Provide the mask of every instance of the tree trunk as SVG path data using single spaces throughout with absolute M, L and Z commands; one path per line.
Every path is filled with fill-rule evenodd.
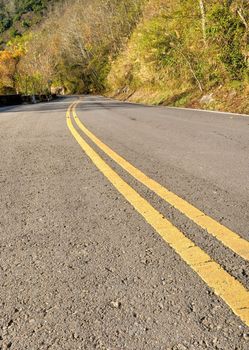
M 201 11 L 202 24 L 203 38 L 205 46 L 207 46 L 206 28 L 206 17 L 205 8 L 203 0 L 199 0 L 200 11 Z

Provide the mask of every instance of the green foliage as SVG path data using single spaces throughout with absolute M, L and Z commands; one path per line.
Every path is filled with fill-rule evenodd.
M 5 32 L 11 29 L 11 33 L 10 34 L 12 37 L 16 35 L 15 31 L 19 30 L 15 27 L 19 25 L 19 21 L 22 21 L 23 32 L 31 26 L 31 22 L 28 20 L 22 20 L 22 18 L 25 14 L 30 13 L 39 18 L 41 18 L 42 13 L 46 10 L 49 3 L 57 2 L 54 0 L 14 0 L 10 1 L 6 0 L 0 0 L 0 34 Z
M 31 27 L 31 21 L 29 20 L 23 20 L 21 24 L 22 24 L 22 27 L 26 29 Z
M 244 55 L 242 53 L 242 39 L 245 35 L 246 29 L 241 20 L 237 15 L 231 12 L 229 8 L 223 5 L 217 4 L 219 5 L 214 6 L 210 12 L 209 17 L 208 36 L 211 42 L 218 47 L 220 51 L 220 61 L 224 64 L 232 79 L 238 79 L 242 78 L 246 68 L 247 68 Z
M 9 33 L 11 38 L 14 38 L 21 35 L 19 31 L 17 29 L 13 28 L 11 28 Z
M 6 18 L 6 17 L 2 19 L 1 23 L 2 27 L 2 31 L 9 29 L 12 25 L 12 20 L 10 18 Z
M 220 89 L 225 83 L 232 88 L 233 84 L 228 84 L 232 81 L 246 81 L 248 73 L 249 51 L 248 41 L 249 15 L 249 7 L 245 2 L 238 0 L 227 2 L 221 2 L 216 0 L 204 1 L 205 6 L 204 23 L 198 0 L 175 1 L 167 0 L 150 0 L 144 11 L 146 16 L 135 30 L 124 51 L 113 64 L 108 79 L 108 87 L 112 93 L 128 96 L 132 94 L 134 99 L 141 100 L 140 96 L 143 95 L 145 101 L 154 101 L 159 100 L 164 96 L 165 101 L 171 101 L 176 105 L 186 105 L 191 100 L 190 96 L 202 95 L 205 91 Z M 179 96 L 175 100 L 173 96 Z
M 173 47 L 174 36 L 169 34 L 167 25 L 167 21 L 160 17 L 158 18 L 154 18 L 146 23 L 136 34 L 136 36 L 132 39 L 136 41 L 137 49 L 143 57 L 145 63 L 156 62 L 161 66 L 169 65 L 173 65 L 175 61 L 174 58 L 175 50 Z
M 23 1 L 16 0 L 15 3 L 16 13 L 20 15 L 22 15 L 25 13 L 34 11 L 35 12 L 40 12 L 47 8 L 47 6 L 49 2 L 49 0 L 21 0 Z

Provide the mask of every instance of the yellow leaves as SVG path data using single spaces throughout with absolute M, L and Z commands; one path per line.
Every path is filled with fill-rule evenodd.
M 13 88 L 15 84 L 15 76 L 17 68 L 17 65 L 20 59 L 24 54 L 23 48 L 17 45 L 8 45 L 8 47 L 4 50 L 0 51 L 0 86 L 3 91 L 5 87 L 9 87 Z
M 0 52 L 0 71 L 7 67 L 4 66 L 8 66 L 11 71 L 11 67 L 14 63 L 14 66 L 24 54 L 24 48 L 19 45 L 8 45 L 8 46 L 5 50 L 1 51 Z
M 5 77 L 9 75 L 10 71 L 12 70 L 13 62 L 14 59 L 12 55 L 9 51 L 3 50 L 5 51 L 0 51 L 0 76 L 1 80 L 4 80 Z
M 0 51 L 0 63 L 3 62 L 5 62 L 11 59 L 12 57 L 11 53 L 9 51 L 3 50 L 5 51 Z
M 12 86 L 12 75 L 14 71 L 15 64 L 14 59 L 11 53 L 10 52 L 5 50 L 6 51 L 0 51 L 0 88 Z

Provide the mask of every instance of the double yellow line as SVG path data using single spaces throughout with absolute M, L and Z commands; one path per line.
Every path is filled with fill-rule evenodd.
M 237 316 L 249 327 L 249 292 L 243 285 L 227 272 L 207 254 L 188 238 L 161 214 L 145 199 L 120 177 L 99 155 L 85 140 L 79 133 L 73 125 L 71 117 L 72 116 L 79 129 L 104 152 L 112 159 L 131 175 L 180 211 L 193 221 L 206 230 L 212 235 L 243 258 L 248 260 L 249 256 L 249 243 L 238 235 L 206 215 L 190 204 L 166 189 L 155 181 L 149 178 L 139 170 L 129 163 L 101 141 L 83 125 L 77 116 L 75 109 L 79 102 L 71 105 L 67 112 L 67 125 L 72 134 L 83 150 L 96 166 L 112 184 L 155 230 L 164 240 L 214 291 L 216 295 L 220 296 L 230 307 Z

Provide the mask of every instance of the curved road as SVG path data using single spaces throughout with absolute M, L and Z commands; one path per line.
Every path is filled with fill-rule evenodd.
M 53 349 L 168 350 L 236 349 L 245 350 L 249 349 L 249 248 L 249 117 L 237 115 L 146 106 L 119 102 L 97 96 L 67 97 L 45 104 L 0 108 L 0 333 L 0 349 L 31 350 Z

